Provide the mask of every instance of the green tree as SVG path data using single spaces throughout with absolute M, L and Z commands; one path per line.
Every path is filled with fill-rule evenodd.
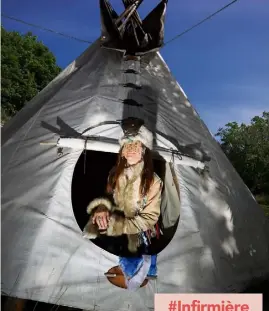
M 61 72 L 61 68 L 57 66 L 55 57 L 52 53 L 42 42 L 38 41 L 36 36 L 29 32 L 23 35 L 14 31 L 7 31 L 1 26 L 1 95 L 1 123 L 3 123 L 14 115 L 30 100 Z
M 223 150 L 241 177 L 254 195 L 263 199 L 268 196 L 269 201 L 269 112 L 264 112 L 262 117 L 256 116 L 252 119 L 249 125 L 243 123 L 240 125 L 235 122 L 231 122 L 225 125 L 225 128 L 220 128 L 215 136 L 220 136 L 220 143 Z

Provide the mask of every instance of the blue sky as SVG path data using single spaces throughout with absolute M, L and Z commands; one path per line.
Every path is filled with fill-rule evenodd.
M 217 129 L 230 121 L 235 121 L 248 123 L 253 116 L 262 114 L 264 110 L 269 111 L 269 7 L 269 0 L 240 0 L 233 5 L 200 26 L 165 47 L 161 51 L 163 57 L 195 108 L 207 125 L 212 133 L 216 133 Z M 23 0 L 2 0 L 2 13 L 61 32 L 93 42 L 100 35 L 99 0 L 49 0 L 45 1 Z M 169 0 L 168 5 L 165 33 L 166 41 L 215 11 L 229 2 L 228 0 Z M 7 30 L 15 30 L 21 32 L 32 31 L 56 55 L 58 66 L 65 67 L 86 49 L 88 45 L 3 18 L 2 23 Z M 143 17 L 160 1 L 157 0 L 145 0 L 140 11 Z M 116 10 L 121 10 L 122 6 L 120 0 L 110 0 Z

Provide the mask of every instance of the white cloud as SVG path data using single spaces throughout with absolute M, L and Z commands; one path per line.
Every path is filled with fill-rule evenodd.
M 229 122 L 234 122 L 249 124 L 252 118 L 256 116 L 262 116 L 263 111 L 269 111 L 269 97 L 268 99 L 269 89 L 262 80 L 256 83 L 250 83 L 246 77 L 244 83 L 224 84 L 216 86 L 213 98 L 212 95 L 208 101 L 204 100 L 200 101 L 198 100 L 196 104 L 198 112 L 212 133 L 216 133 L 219 127 L 224 127 Z
M 200 114 L 201 117 L 208 127 L 210 131 L 214 134 L 217 132 L 218 128 L 223 127 L 229 122 L 234 122 L 249 124 L 251 120 L 254 116 L 261 116 L 263 112 L 269 110 L 269 105 L 260 105 L 255 107 L 255 104 L 251 105 L 237 105 L 235 102 L 234 105 L 218 108 L 218 106 L 210 107 L 210 109 L 202 111 Z

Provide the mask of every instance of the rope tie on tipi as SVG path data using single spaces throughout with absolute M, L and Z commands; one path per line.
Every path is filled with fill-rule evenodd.
M 86 172 L 86 157 L 87 151 L 86 146 L 87 148 L 87 143 L 88 137 L 86 137 L 84 145 L 84 151 L 83 149 L 84 159 L 84 176 Z

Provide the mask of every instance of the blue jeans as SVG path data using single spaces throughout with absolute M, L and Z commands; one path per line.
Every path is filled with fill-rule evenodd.
M 143 263 L 143 257 L 141 256 L 139 257 L 119 257 L 119 264 L 122 269 L 127 277 L 133 277 L 138 271 L 142 265 Z M 149 268 L 148 276 L 157 276 L 157 255 L 151 255 L 151 261 L 150 270 Z

